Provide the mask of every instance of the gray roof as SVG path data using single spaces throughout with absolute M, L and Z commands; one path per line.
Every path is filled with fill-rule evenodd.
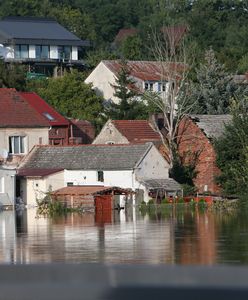
M 54 147 L 52 146 L 36 146 L 32 152 L 28 156 L 20 167 L 20 169 L 57 169 L 61 168 L 71 170 L 129 170 L 134 168 L 152 146 L 152 143 L 146 144 L 138 144 L 116 145 L 91 145 Z
M 154 179 L 144 180 L 142 183 L 147 187 L 145 188 L 152 189 L 163 189 L 166 191 L 178 191 L 182 189 L 179 183 L 175 181 L 175 180 L 171 178 L 166 178 L 168 179 Z
M 62 26 L 54 20 L 50 19 L 41 18 L 21 17 L 8 17 L 0 20 L 0 42 L 4 43 L 8 43 L 13 40 L 16 43 L 30 44 L 35 43 L 55 45 L 85 45 L 86 41 L 83 41 L 72 33 L 67 30 Z
M 232 119 L 232 115 L 191 115 L 190 117 L 195 123 L 205 134 L 208 138 L 217 138 L 221 136 L 224 130 L 226 124 L 230 123 Z

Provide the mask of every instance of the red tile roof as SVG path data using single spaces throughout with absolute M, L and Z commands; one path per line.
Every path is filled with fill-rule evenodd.
M 114 40 L 114 43 L 120 43 L 126 39 L 127 37 L 134 36 L 138 33 L 138 29 L 132 28 L 128 28 L 126 29 L 120 29 Z
M 180 42 L 182 40 L 189 30 L 188 26 L 184 25 L 176 25 L 178 26 L 173 26 L 163 27 L 161 28 L 161 32 L 166 34 L 169 40 L 170 46 L 175 48 Z
M 0 88 L 0 127 L 4 128 L 8 127 L 13 128 L 23 128 L 27 127 L 31 128 L 42 127 L 48 127 L 50 126 L 49 122 L 44 119 L 22 96 L 21 94 L 14 89 Z
M 69 125 L 69 121 L 60 114 L 51 106 L 37 94 L 32 92 L 21 92 L 20 95 L 37 111 L 43 118 L 49 122 L 50 126 L 56 125 L 57 126 L 65 126 Z M 46 113 L 50 115 L 53 119 L 53 120 L 48 119 L 45 115 Z
M 127 138 L 130 143 L 154 141 L 160 141 L 160 137 L 158 133 L 153 130 L 149 122 L 145 120 L 112 120 L 112 122 L 119 132 Z
M 185 69 L 185 65 L 181 63 L 168 63 L 156 61 L 127 61 L 127 65 L 130 70 L 130 75 L 134 77 L 143 81 L 156 81 L 167 80 L 169 75 L 167 74 L 173 74 L 180 79 L 180 74 L 182 74 Z M 116 75 L 121 71 L 121 65 L 120 61 L 114 60 L 105 60 L 101 61 L 106 65 L 106 67 L 110 70 Z

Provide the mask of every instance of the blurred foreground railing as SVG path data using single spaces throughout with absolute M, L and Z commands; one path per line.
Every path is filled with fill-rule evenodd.
M 199 299 L 203 300 L 208 299 L 212 300 L 216 299 L 220 300 L 239 299 L 248 299 L 248 268 L 244 267 L 203 267 L 178 266 L 110 265 L 88 264 L 46 264 L 42 265 L 0 265 L 0 299 L 3 300 L 29 300 L 65 299 L 69 300 L 80 299 L 113 299 L 120 300 L 125 299 L 132 300 L 147 299 L 152 300 L 159 299 L 188 300 Z

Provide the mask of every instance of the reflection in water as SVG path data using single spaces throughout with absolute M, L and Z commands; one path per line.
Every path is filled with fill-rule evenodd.
M 230 214 L 205 212 L 177 207 L 179 208 L 169 208 L 161 211 L 155 210 L 148 214 L 138 212 L 134 209 L 110 212 L 96 215 L 92 213 L 78 214 L 69 214 L 52 218 L 36 217 L 36 210 L 30 210 L 17 214 L 13 212 L 0 212 L 0 263 L 30 263 L 53 262 L 98 262 L 113 263 L 186 264 L 246 263 L 248 263 L 248 221 L 247 214 L 234 211 Z

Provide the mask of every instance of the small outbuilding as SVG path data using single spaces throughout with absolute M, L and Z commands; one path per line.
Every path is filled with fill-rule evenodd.
M 166 178 L 168 179 L 155 179 L 147 180 L 143 181 L 143 184 L 146 188 L 150 197 L 153 199 L 155 199 L 157 203 L 160 203 L 163 198 L 168 197 L 174 197 L 183 190 L 182 189 L 182 188 L 178 182 L 171 178 Z
M 52 196 L 53 201 L 58 201 L 68 208 L 79 208 L 98 211 L 109 210 L 113 209 L 118 208 L 117 203 L 119 203 L 118 198 L 121 196 L 132 197 L 133 192 L 128 189 L 124 189 L 117 187 L 95 186 L 67 186 L 51 193 L 51 198 Z

